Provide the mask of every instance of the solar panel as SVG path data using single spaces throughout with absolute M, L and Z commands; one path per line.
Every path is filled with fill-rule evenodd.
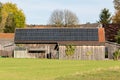
M 15 37 L 15 41 L 98 41 L 98 31 L 97 27 L 96 29 L 91 29 L 75 28 L 55 28 L 51 29 L 16 29 Z

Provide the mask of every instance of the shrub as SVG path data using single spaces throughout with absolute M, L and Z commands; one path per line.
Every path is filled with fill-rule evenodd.
M 90 51 L 89 51 L 85 54 L 88 56 L 92 55 L 93 53 Z
M 67 45 L 66 48 L 65 52 L 67 56 L 72 55 L 75 53 L 75 46 L 69 45 Z
M 114 60 L 118 60 L 120 56 L 120 49 L 116 51 L 113 53 L 113 56 Z

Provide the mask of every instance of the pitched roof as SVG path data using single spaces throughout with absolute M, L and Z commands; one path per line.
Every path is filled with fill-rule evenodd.
M 101 24 L 99 23 L 88 23 L 84 24 L 81 24 L 80 27 L 87 28 L 96 28 L 100 27 Z
M 45 28 L 43 29 L 16 29 L 15 38 L 15 43 L 30 42 L 28 43 L 35 42 L 33 43 L 44 42 L 48 42 L 46 41 L 51 42 L 66 41 L 99 41 L 99 39 L 98 28 L 87 28 L 89 29 L 85 28 Z
M 14 39 L 14 33 L 0 33 L 0 39 Z
M 100 27 L 101 24 L 99 23 L 87 23 L 85 24 L 75 25 L 76 28 L 95 28 Z M 52 28 L 56 26 L 52 25 L 27 25 L 26 29 L 27 28 Z M 61 25 L 61 27 L 62 27 L 62 26 Z M 64 27 L 64 26 L 63 25 L 63 27 Z

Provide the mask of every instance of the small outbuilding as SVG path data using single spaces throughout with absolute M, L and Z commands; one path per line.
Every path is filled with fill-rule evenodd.
M 104 60 L 105 58 L 105 35 L 104 28 L 42 28 L 38 29 L 16 29 L 15 34 L 15 38 L 14 40 L 16 47 L 14 51 L 14 57 L 17 58 L 41 58 L 58 59 L 67 59 L 84 60 Z
M 14 33 L 0 33 L 0 57 L 13 57 L 13 52 L 15 47 L 14 44 Z

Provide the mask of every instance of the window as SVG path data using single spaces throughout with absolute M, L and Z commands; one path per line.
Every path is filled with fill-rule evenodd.
M 45 53 L 45 51 L 29 51 L 29 53 Z

